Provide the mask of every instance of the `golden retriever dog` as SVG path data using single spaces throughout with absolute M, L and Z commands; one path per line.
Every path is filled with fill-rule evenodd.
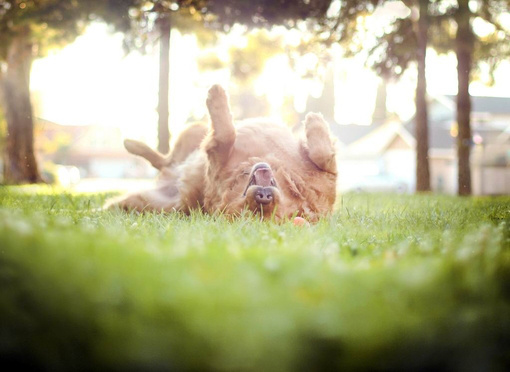
M 160 173 L 156 188 L 123 196 L 108 202 L 107 207 L 121 208 L 126 210 L 147 211 L 182 212 L 188 214 L 194 209 L 200 209 L 206 213 L 221 213 L 231 216 L 239 216 L 245 209 L 263 218 L 282 221 L 294 216 L 302 217 L 312 223 L 331 212 L 335 203 L 337 171 L 334 142 L 329 131 L 329 127 L 320 114 L 308 113 L 304 122 L 305 134 L 302 139 L 297 139 L 287 127 L 254 119 L 243 121 L 234 126 L 226 92 L 217 84 L 210 88 L 206 102 L 210 117 L 210 128 L 202 124 L 191 125 L 178 138 L 170 154 L 166 157 L 138 141 L 126 140 L 125 147 L 129 152 L 146 158 Z

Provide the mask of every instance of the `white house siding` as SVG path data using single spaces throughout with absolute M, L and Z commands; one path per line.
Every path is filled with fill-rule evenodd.
M 508 140 L 501 143 L 492 143 L 487 146 L 475 146 L 471 154 L 472 166 L 472 179 L 473 193 L 476 195 L 495 195 L 510 194 L 510 167 L 508 166 L 510 157 L 510 144 Z
M 384 164 L 384 172 L 403 182 L 407 185 L 407 191 L 412 193 L 415 189 L 416 159 L 415 152 L 411 149 L 390 149 L 383 154 Z
M 434 192 L 448 194 L 455 194 L 457 191 L 457 181 L 456 177 L 457 171 L 457 165 L 454 159 L 436 157 L 430 159 L 430 175 L 431 187 Z
M 510 194 L 510 168 L 506 167 L 473 167 L 473 193 L 476 195 L 506 195 Z
M 133 167 L 133 161 L 129 160 L 119 159 L 105 159 L 97 158 L 91 160 L 89 164 L 90 177 L 105 178 L 120 178 L 125 177 L 125 174 L 128 173 L 130 168 Z
M 365 177 L 379 174 L 381 170 L 382 159 L 375 158 L 361 159 L 352 159 L 339 157 L 337 160 L 338 175 L 337 186 L 338 191 L 345 192 L 351 190 Z

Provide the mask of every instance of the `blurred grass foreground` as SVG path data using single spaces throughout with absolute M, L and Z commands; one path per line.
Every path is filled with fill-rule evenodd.
M 143 215 L 98 211 L 107 194 L 61 194 L 42 188 L 28 192 L 6 187 L 0 189 L 0 348 L 2 364 L 46 370 L 230 370 L 242 371 L 387 370 L 425 370 L 502 371 L 510 368 L 510 198 L 460 198 L 441 196 L 347 194 L 340 199 L 338 212 L 310 228 L 263 223 L 246 216 L 232 223 L 221 217 L 147 214 Z

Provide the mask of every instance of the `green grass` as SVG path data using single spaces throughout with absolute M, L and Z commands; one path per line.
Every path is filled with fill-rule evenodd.
M 71 195 L 44 188 L 32 190 L 5 188 L 0 189 L 0 352 L 2 361 L 50 370 L 226 370 L 241 371 L 396 370 L 508 370 L 510 363 L 510 198 L 463 198 L 436 196 L 345 195 L 339 199 L 338 212 L 310 228 L 266 223 L 247 217 L 231 222 L 221 216 L 141 214 L 95 211 L 105 200 L 106 194 Z

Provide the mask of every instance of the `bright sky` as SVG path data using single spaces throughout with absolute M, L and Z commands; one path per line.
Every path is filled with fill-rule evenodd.
M 158 77 L 159 58 L 157 48 L 146 56 L 135 52 L 125 56 L 122 47 L 122 35 L 109 33 L 105 24 L 92 24 L 85 34 L 63 49 L 33 63 L 31 88 L 38 100 L 38 114 L 45 119 L 61 124 L 72 125 L 96 124 L 120 127 L 125 137 L 137 138 L 152 145 L 156 144 Z M 170 112 L 170 129 L 175 133 L 192 113 L 197 117 L 206 114 L 205 101 L 207 88 L 216 82 L 228 87 L 229 77 L 228 71 L 223 70 L 200 75 L 196 62 L 198 48 L 193 36 L 183 36 L 173 30 L 171 43 Z M 335 71 L 336 119 L 341 122 L 368 124 L 372 113 L 378 81 L 374 73 L 363 67 L 363 56 L 350 60 L 342 59 L 338 51 L 333 52 Z M 283 56 L 278 56 L 268 61 L 264 71 L 255 85 L 256 94 L 266 94 L 273 105 L 275 116 L 286 95 L 295 94 L 295 107 L 303 109 L 307 94 L 320 95 L 321 84 L 301 80 L 289 68 Z M 428 53 L 428 89 L 430 94 L 456 94 L 456 65 L 454 56 L 440 56 Z M 414 106 L 415 72 L 409 71 L 400 81 L 388 87 L 388 109 L 398 113 L 404 118 L 413 114 Z M 490 89 L 477 82 L 472 84 L 471 93 L 477 95 L 507 95 L 510 84 L 510 63 L 505 63 L 496 75 L 497 85 Z M 229 45 L 221 45 L 218 53 L 225 53 Z M 313 55 L 305 57 L 313 60 Z

